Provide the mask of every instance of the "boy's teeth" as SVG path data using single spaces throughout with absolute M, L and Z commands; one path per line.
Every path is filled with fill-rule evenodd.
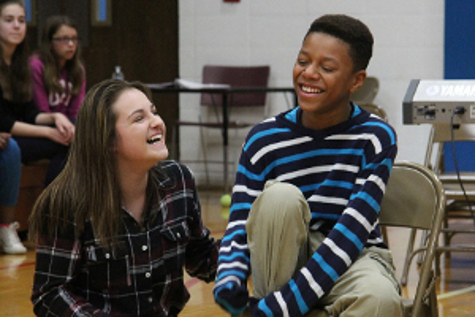
M 305 92 L 310 93 L 321 93 L 322 91 L 318 89 L 314 88 L 306 87 L 307 86 L 302 86 L 302 90 Z

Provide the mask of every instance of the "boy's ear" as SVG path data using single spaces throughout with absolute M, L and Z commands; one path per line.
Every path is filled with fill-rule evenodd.
M 350 89 L 350 93 L 352 93 L 359 89 L 364 83 L 365 80 L 367 76 L 367 74 L 365 70 L 361 70 L 356 72 L 353 74 L 353 83 L 351 88 Z

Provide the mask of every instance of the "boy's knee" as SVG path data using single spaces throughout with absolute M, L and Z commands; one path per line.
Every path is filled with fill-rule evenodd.
M 373 288 L 372 293 L 369 292 L 363 295 L 361 299 L 361 305 L 368 309 L 368 312 L 363 316 L 379 316 L 383 317 L 388 316 L 392 316 L 396 317 L 402 315 L 401 297 L 397 292 L 392 285 L 386 285 L 386 287 L 381 287 Z
M 344 295 L 340 301 L 340 307 L 335 306 L 336 312 L 345 312 L 345 316 L 376 316 L 380 317 L 393 316 L 395 317 L 402 316 L 402 307 L 401 298 L 397 290 L 389 280 L 383 280 L 376 278 L 368 278 L 365 287 L 359 289 L 359 293 L 350 295 L 346 299 Z M 340 314 L 334 314 L 337 316 Z
M 264 190 L 255 202 L 256 206 L 271 213 L 276 216 L 284 216 L 295 211 L 303 211 L 304 215 L 308 214 L 310 216 L 309 208 L 305 198 L 299 188 L 292 184 L 273 180 L 271 180 L 266 182 Z
M 281 198 L 286 199 L 284 198 L 289 197 L 298 198 L 303 197 L 303 195 L 299 188 L 292 184 L 278 181 L 276 180 L 270 180 L 265 183 L 263 194 L 268 195 L 266 196 L 271 196 L 277 199 Z
M 401 298 L 393 287 L 382 287 L 379 284 L 379 287 L 375 286 L 371 291 L 368 287 L 367 292 L 362 292 L 358 294 L 350 294 L 346 296 L 343 296 L 333 304 L 330 310 L 332 316 L 368 316 L 381 317 L 392 316 L 397 317 L 402 316 L 402 305 Z

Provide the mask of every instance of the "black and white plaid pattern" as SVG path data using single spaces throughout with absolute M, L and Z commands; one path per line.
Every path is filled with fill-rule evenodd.
M 37 248 L 37 259 L 32 298 L 35 313 L 40 316 L 175 316 L 180 312 L 189 298 L 189 294 L 183 282 L 183 267 L 191 275 L 207 281 L 213 280 L 215 275 L 219 244 L 209 237 L 209 232 L 203 225 L 201 217 L 200 207 L 191 172 L 184 166 L 172 161 L 167 161 L 159 165 L 166 176 L 157 180 L 159 187 L 160 202 L 150 207 L 150 211 L 142 224 L 137 223 L 131 215 L 124 210 L 123 223 L 124 228 L 119 247 L 111 251 L 104 250 L 94 237 L 91 223 L 87 221 L 84 231 L 78 240 L 74 237 L 75 225 L 70 221 L 67 229 L 52 236 L 40 236 Z

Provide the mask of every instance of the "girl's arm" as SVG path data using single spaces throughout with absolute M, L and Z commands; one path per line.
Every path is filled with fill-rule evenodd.
M 80 92 L 75 96 L 72 96 L 70 103 L 67 109 L 68 109 L 68 117 L 72 119 L 76 119 L 79 111 L 79 109 L 85 96 L 86 90 L 86 79 L 85 70 L 83 66 L 83 81 Z
M 71 122 L 64 114 L 56 112 L 57 113 L 40 113 L 36 118 L 35 123 L 40 124 L 46 125 L 50 125 L 54 124 L 61 135 L 66 142 L 70 143 L 74 137 L 75 127 Z
M 74 126 L 63 114 L 57 113 L 39 113 L 35 119 L 35 124 L 31 124 L 19 121 L 15 121 L 11 130 L 11 135 L 17 136 L 47 138 L 64 145 L 70 144 L 74 135 Z M 56 127 L 52 127 L 48 125 L 55 125 Z
M 40 111 L 45 112 L 51 112 L 49 102 L 48 93 L 46 87 L 44 83 L 44 73 L 43 71 L 44 67 L 41 61 L 37 58 L 33 58 L 30 62 L 32 73 L 32 78 L 33 92 L 34 102 L 36 106 Z
M 191 236 L 191 240 L 187 246 L 185 267 L 190 276 L 195 276 L 207 282 L 214 280 L 216 273 L 220 241 L 214 241 L 214 239 L 209 237 L 210 232 L 204 225 L 202 221 L 200 207 L 196 191 L 194 191 L 194 205 L 192 217 L 189 223 Z

